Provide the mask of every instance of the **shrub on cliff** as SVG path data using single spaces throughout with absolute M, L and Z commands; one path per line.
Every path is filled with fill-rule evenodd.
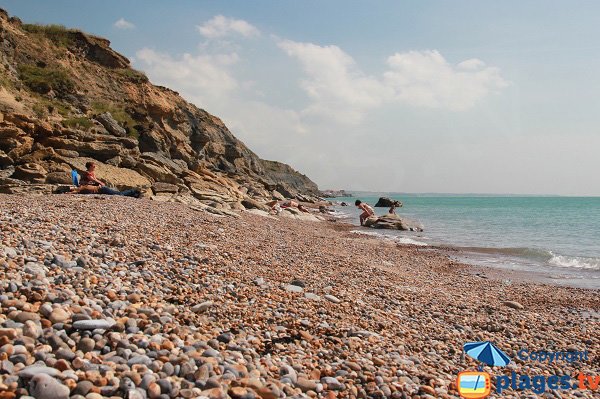
M 20 80 L 33 91 L 43 94 L 47 93 L 52 90 L 58 93 L 69 93 L 74 91 L 75 86 L 68 74 L 65 70 L 59 67 L 41 67 L 33 65 L 19 65 L 18 70 Z
M 142 72 L 134 69 L 128 68 L 124 68 L 126 69 L 119 69 L 118 68 L 117 73 L 122 76 L 129 81 L 133 82 L 134 83 L 145 83 L 149 81 L 148 77 Z
M 58 25 L 54 24 L 50 25 L 34 24 L 23 24 L 22 29 L 27 32 L 32 34 L 39 35 L 46 37 L 57 45 L 66 47 L 73 43 L 73 36 L 70 34 L 77 31 L 75 30 L 66 28 L 62 25 Z

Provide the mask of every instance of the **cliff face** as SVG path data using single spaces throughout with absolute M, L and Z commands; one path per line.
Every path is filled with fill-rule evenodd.
M 87 160 L 93 159 L 99 162 L 98 176 L 119 187 L 138 186 L 152 187 L 154 193 L 188 193 L 203 201 L 219 201 L 236 208 L 243 197 L 270 198 L 274 189 L 289 197 L 301 194 L 317 194 L 317 185 L 285 164 L 262 160 L 231 133 L 220 119 L 187 102 L 172 90 L 151 84 L 143 73 L 130 68 L 128 59 L 112 50 L 108 40 L 58 26 L 28 25 L 0 10 L 0 192 L 49 191 L 57 184 L 70 182 L 68 172 L 73 168 L 82 169 Z

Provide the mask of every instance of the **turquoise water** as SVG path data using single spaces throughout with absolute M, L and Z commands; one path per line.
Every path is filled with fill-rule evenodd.
M 353 198 L 336 198 L 335 201 L 347 201 L 351 206 L 337 208 L 349 217 L 352 222 L 358 225 L 358 211 L 354 204 L 354 199 L 360 199 L 373 206 L 381 195 L 402 201 L 405 206 L 396 210 L 399 215 L 422 222 L 425 229 L 423 233 L 376 231 L 396 238 L 400 242 L 428 245 L 443 245 L 463 248 L 464 260 L 492 266 L 543 273 L 556 280 L 567 280 L 571 284 L 600 289 L 600 197 L 467 196 L 372 193 L 355 193 Z M 387 213 L 387 208 L 375 208 L 377 214 Z

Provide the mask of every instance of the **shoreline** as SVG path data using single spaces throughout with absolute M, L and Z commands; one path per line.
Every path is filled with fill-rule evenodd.
M 12 348 L 11 371 L 0 376 L 0 388 L 25 394 L 30 380 L 25 367 L 55 374 L 56 383 L 73 391 L 86 388 L 113 399 L 141 389 L 149 396 L 229 398 L 273 398 L 294 396 L 320 398 L 458 398 L 454 381 L 461 370 L 474 370 L 479 364 L 461 355 L 464 342 L 492 340 L 515 361 L 513 368 L 485 370 L 495 375 L 555 373 L 556 365 L 518 360 L 514 354 L 520 349 L 590 350 L 590 362 L 560 363 L 563 373 L 597 375 L 600 321 L 600 297 L 590 290 L 519 281 L 506 285 L 471 274 L 471 268 L 430 249 L 398 245 L 351 233 L 349 224 L 266 218 L 243 211 L 238 219 L 193 210 L 183 204 L 98 196 L 0 196 L 0 284 L 4 292 L 0 297 L 0 340 Z M 530 397 L 531 391 L 506 391 L 516 397 Z M 595 397 L 593 390 L 580 391 L 583 398 Z M 81 213 L 95 215 L 82 223 Z M 81 329 L 91 323 L 96 331 Z M 99 374 L 98 365 L 104 368 L 106 375 Z
M 428 234 L 426 225 L 424 232 L 413 233 L 409 232 L 400 232 L 406 234 L 398 234 L 400 231 L 392 230 L 367 228 L 354 223 L 354 218 L 347 214 L 337 218 L 341 223 L 345 223 L 352 227 L 357 235 L 373 236 L 380 239 L 394 242 L 401 245 L 420 247 L 438 251 L 453 260 L 473 268 L 479 274 L 486 273 L 502 280 L 506 279 L 506 275 L 512 276 L 511 280 L 519 280 L 564 287 L 582 288 L 600 292 L 600 280 L 594 278 L 594 285 L 583 277 L 573 277 L 573 274 L 590 272 L 585 269 L 575 269 L 544 266 L 538 270 L 532 270 L 533 265 L 525 263 L 520 264 L 521 269 L 516 269 L 506 265 L 509 260 L 501 256 L 503 248 L 485 247 L 487 254 L 497 254 L 493 257 L 501 262 L 496 265 L 479 257 L 482 253 L 468 249 L 485 249 L 481 248 L 464 247 L 456 245 L 443 243 L 428 243 L 419 236 Z M 345 208 L 334 205 L 337 211 L 343 211 Z

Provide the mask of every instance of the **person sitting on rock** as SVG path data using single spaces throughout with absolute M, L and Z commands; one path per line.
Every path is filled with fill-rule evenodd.
M 139 198 L 141 194 L 140 189 L 131 189 L 123 191 L 120 191 L 107 187 L 105 183 L 98 179 L 95 175 L 96 164 L 93 162 L 86 162 L 86 171 L 82 173 L 81 178 L 79 182 L 79 186 L 70 191 L 71 194 L 94 194 L 117 195 Z
M 367 204 L 359 200 L 356 200 L 355 203 L 356 206 L 364 212 L 360 215 L 360 226 L 364 225 L 364 221 L 368 218 L 375 215 L 373 208 L 372 208 Z
M 396 208 L 396 204 L 394 201 L 391 206 L 388 212 L 389 214 L 396 215 L 395 208 Z

